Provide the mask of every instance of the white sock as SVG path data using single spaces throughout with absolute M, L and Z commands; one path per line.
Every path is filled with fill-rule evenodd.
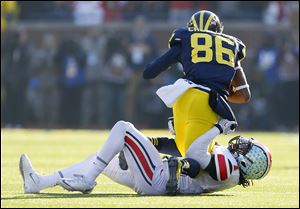
M 58 181 L 62 178 L 71 177 L 75 174 L 84 174 L 89 177 L 95 180 L 105 168 L 109 162 L 113 159 L 113 157 L 123 149 L 124 145 L 124 139 L 126 128 L 127 122 L 118 122 L 112 129 L 108 138 L 102 149 L 100 150 L 98 154 L 94 154 L 90 156 L 86 159 L 80 162 L 70 166 L 64 169 L 49 175 L 39 175 L 40 179 L 40 183 L 41 189 L 43 189 L 57 185 Z
M 74 174 L 84 174 L 93 164 L 93 162 L 97 154 L 98 153 L 95 153 L 93 154 L 84 160 L 80 162 L 70 166 L 58 172 L 62 178 L 64 178 L 73 177 Z
M 61 178 L 64 178 L 73 177 L 74 174 L 83 174 L 86 170 L 90 168 L 96 155 L 96 153 L 93 154 L 86 159 L 80 162 L 70 166 L 64 169 L 53 173 L 48 175 L 41 175 L 37 174 L 39 178 L 40 179 L 39 184 L 41 190 L 51 187 L 56 186 Z
M 39 179 L 40 179 L 39 183 L 40 189 L 41 190 L 51 187 L 55 186 L 59 183 L 58 182 L 61 178 L 61 177 L 58 172 L 55 172 L 55 173 L 47 175 L 39 175 Z
M 93 163 L 87 171 L 85 175 L 93 180 L 94 180 L 98 177 L 108 164 L 101 158 L 98 156 L 96 156 L 94 161 L 93 162 Z
M 94 159 L 93 163 L 90 168 L 85 175 L 95 180 L 105 168 L 109 163 L 124 147 L 124 140 L 126 129 L 128 123 L 123 121 L 118 121 L 111 130 L 110 135 L 97 155 Z

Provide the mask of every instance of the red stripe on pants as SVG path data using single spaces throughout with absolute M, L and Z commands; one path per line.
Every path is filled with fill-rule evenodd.
M 227 179 L 228 178 L 227 173 L 227 169 L 224 155 L 217 155 L 218 159 L 219 168 L 221 181 L 223 181 Z
M 142 165 L 143 168 L 147 175 L 150 179 L 151 181 L 153 176 L 153 171 L 151 169 L 144 155 L 140 149 L 132 139 L 131 139 L 127 136 L 125 136 L 125 141 L 133 150 L 137 156 Z

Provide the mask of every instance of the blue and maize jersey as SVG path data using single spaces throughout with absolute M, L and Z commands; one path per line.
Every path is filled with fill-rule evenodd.
M 181 28 L 174 31 L 169 41 L 169 48 L 177 44 L 181 45 L 180 62 L 182 63 L 186 78 L 198 84 L 204 85 L 216 90 L 221 93 L 225 93 L 223 91 L 228 89 L 235 72 L 235 67 L 239 65 L 239 63 L 245 56 L 245 45 L 238 39 L 234 37 L 223 34 L 220 34 L 209 31 L 194 31 L 193 28 Z
M 169 51 L 153 62 L 149 65 L 147 67 L 144 73 L 144 78 L 148 79 L 154 77 L 167 68 L 171 63 L 180 62 L 183 66 L 185 77 L 195 83 L 203 85 L 215 90 L 222 95 L 228 95 L 228 89 L 235 74 L 235 67 L 239 66 L 241 61 L 245 56 L 246 47 L 240 40 L 232 36 L 208 31 L 197 31 L 193 28 L 186 28 L 178 28 L 173 32 L 169 40 Z

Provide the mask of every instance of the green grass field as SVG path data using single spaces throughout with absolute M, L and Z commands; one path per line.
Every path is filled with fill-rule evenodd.
M 1 129 L 1 207 L 109 207 L 174 207 L 178 208 L 191 207 L 234 207 L 239 208 L 250 207 L 254 208 L 258 207 L 299 207 L 299 133 L 238 133 L 227 136 L 219 136 L 218 141 L 222 144 L 226 144 L 229 139 L 236 134 L 240 134 L 247 137 L 254 137 L 258 139 L 269 147 L 273 156 L 273 166 L 268 176 L 260 181 L 255 181 L 253 187 L 245 188 L 238 186 L 232 189 L 215 193 L 195 196 L 177 196 L 173 197 L 161 196 L 140 196 L 128 188 L 115 183 L 104 176 L 100 176 L 97 180 L 98 184 L 92 193 L 88 195 L 83 195 L 79 193 L 70 193 L 59 187 L 52 188 L 42 191 L 42 193 L 33 195 L 27 195 L 23 194 L 22 176 L 19 173 L 18 166 L 19 156 L 23 153 L 28 154 L 35 169 L 42 174 L 46 174 L 63 168 L 73 163 L 80 161 L 101 147 L 108 134 L 108 131 L 101 131 L 47 130 L 13 130 Z M 168 131 L 151 131 L 145 130 L 144 133 L 150 135 L 168 135 Z

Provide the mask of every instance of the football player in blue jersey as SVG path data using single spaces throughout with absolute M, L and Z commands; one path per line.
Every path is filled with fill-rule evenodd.
M 180 153 L 184 156 L 186 151 L 195 139 L 200 136 L 213 127 L 220 117 L 225 118 L 231 121 L 237 121 L 227 102 L 237 103 L 241 104 L 249 101 L 251 96 L 250 91 L 241 63 L 246 54 L 246 47 L 242 41 L 232 36 L 223 34 L 223 26 L 217 15 L 209 11 L 202 10 L 192 15 L 192 16 L 186 27 L 176 29 L 172 34 L 169 40 L 169 50 L 147 66 L 143 74 L 144 79 L 153 79 L 173 64 L 179 62 L 183 65 L 184 79 L 178 79 L 174 84 L 159 89 L 157 93 L 167 106 L 173 109 L 175 137 L 175 143 Z M 214 143 L 213 141 L 209 149 L 211 150 Z

